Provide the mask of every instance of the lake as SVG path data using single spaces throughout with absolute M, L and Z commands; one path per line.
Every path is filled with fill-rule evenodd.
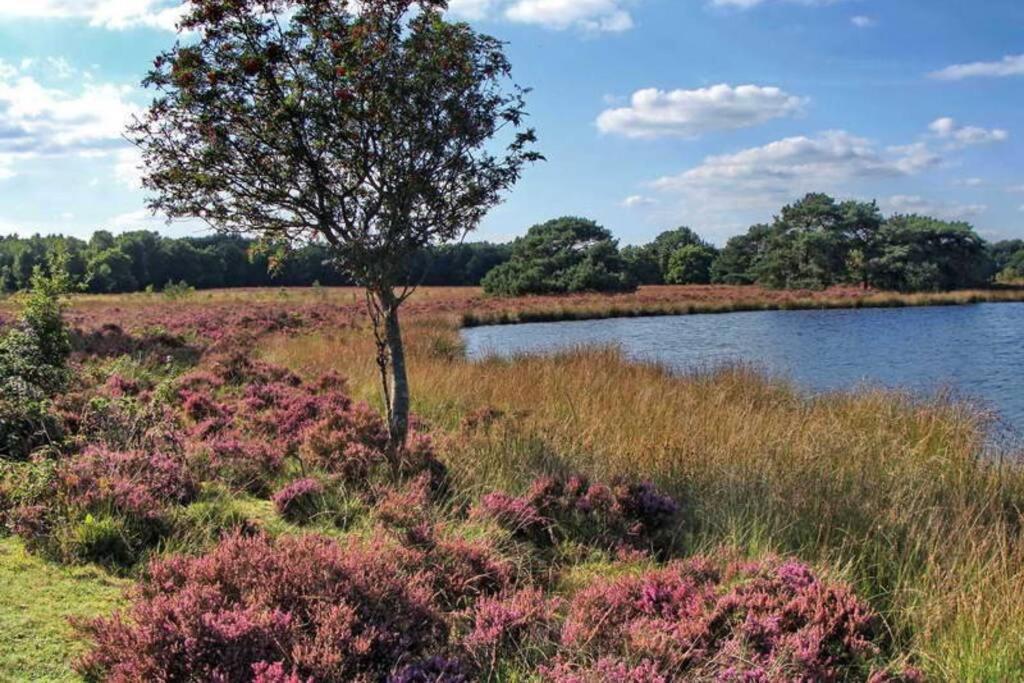
M 617 345 L 633 359 L 653 360 L 679 371 L 699 370 L 732 363 L 749 363 L 772 375 L 787 377 L 809 391 L 845 389 L 865 384 L 907 390 L 924 397 L 943 390 L 997 412 L 1009 433 L 1024 435 L 1024 302 L 945 307 L 759 312 L 542 323 L 472 328 L 462 332 L 471 359 L 551 351 L 583 345 Z

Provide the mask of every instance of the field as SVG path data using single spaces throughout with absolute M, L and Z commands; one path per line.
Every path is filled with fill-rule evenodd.
M 418 430 L 432 441 L 403 462 L 400 477 L 361 461 L 358 476 L 313 455 L 307 431 L 289 456 L 242 482 L 207 463 L 188 498 L 160 502 L 161 538 L 115 563 L 82 561 L 81 522 L 73 522 L 78 545 L 55 533 L 29 543 L 46 549 L 27 554 L 23 538 L 0 538 L 0 680 L 75 680 L 71 662 L 90 650 L 90 639 L 110 652 L 77 669 L 95 675 L 132 658 L 117 650 L 140 635 L 107 627 L 72 627 L 67 617 L 104 616 L 128 604 L 119 589 L 145 579 L 144 563 L 170 555 L 208 553 L 234 521 L 276 540 L 315 532 L 342 543 L 386 544 L 417 567 L 438 563 L 438 548 L 461 548 L 459 557 L 487 557 L 485 574 L 495 587 L 438 588 L 431 574 L 430 618 L 442 621 L 449 636 L 421 643 L 390 663 L 367 659 L 345 675 L 377 681 L 385 668 L 400 680 L 444 680 L 435 661 L 417 674 L 392 671 L 426 653 L 464 661 L 475 680 L 654 681 L 667 670 L 697 680 L 773 680 L 800 675 L 853 680 L 1015 680 L 1024 676 L 1024 546 L 1020 537 L 1024 484 L 1017 453 L 993 452 L 985 439 L 987 418 L 957 404 L 871 390 L 811 398 L 741 367 L 685 377 L 626 361 L 613 349 L 584 349 L 556 356 L 470 363 L 463 356 L 457 330 L 464 325 L 597 317 L 791 308 L 953 304 L 1024 298 L 1018 289 L 907 296 L 844 290 L 796 293 L 725 287 L 663 287 L 620 296 L 535 297 L 510 302 L 488 299 L 471 289 L 424 289 L 409 302 L 404 320 Z M 66 318 L 80 330 L 74 364 L 79 378 L 67 402 L 98 407 L 93 432 L 79 426 L 79 436 L 115 452 L 113 432 L 143 422 L 141 409 L 166 396 L 159 421 L 187 434 L 186 454 L 206 437 L 201 418 L 231 408 L 241 438 L 257 439 L 266 410 L 238 427 L 249 406 L 239 393 L 261 384 L 294 398 L 345 406 L 347 438 L 373 442 L 373 421 L 347 398 L 379 406 L 374 350 L 357 290 L 202 291 L 177 300 L 154 294 L 76 298 Z M 602 620 L 582 645 L 578 633 L 595 597 L 612 600 L 641 578 L 643 592 L 671 581 L 659 569 L 698 555 L 729 568 L 704 600 L 744 615 L 725 636 L 705 624 L 687 638 L 665 629 L 667 615 L 638 614 L 616 632 Z M 331 486 L 344 479 L 345 501 L 318 494 L 316 514 L 303 518 L 270 494 L 311 478 Z M 808 565 L 815 593 L 785 593 L 791 560 Z M 536 528 L 501 515 L 526 500 L 548 520 Z M 435 456 L 448 472 L 441 495 L 421 490 Z M 378 566 L 380 555 L 365 556 L 384 586 L 409 567 Z M 296 396 L 332 373 L 344 375 L 346 383 Z M 208 376 L 242 376 L 236 390 L 230 378 L 196 399 Z M 535 481 L 546 476 L 561 487 L 540 502 Z M 684 641 L 703 654 L 673 659 Z M 224 359 L 241 350 L 247 360 L 237 370 Z M 127 538 L 136 528 L 115 515 Z M 287 368 L 302 380 L 287 380 L 275 368 Z M 608 508 L 592 503 L 605 495 L 615 498 Z M 607 643 L 631 637 L 626 651 Z M 784 618 L 766 608 L 782 600 Z

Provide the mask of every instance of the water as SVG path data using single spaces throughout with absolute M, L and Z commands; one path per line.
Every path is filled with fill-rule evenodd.
M 462 331 L 471 358 L 551 351 L 582 345 L 618 345 L 631 358 L 656 361 L 683 372 L 737 362 L 751 364 L 772 375 L 788 377 L 809 391 L 846 389 L 865 384 L 907 390 L 924 397 L 943 391 L 997 413 L 1008 434 L 1024 435 L 1024 302 L 947 307 L 810 311 L 779 311 L 623 319 L 484 327 Z

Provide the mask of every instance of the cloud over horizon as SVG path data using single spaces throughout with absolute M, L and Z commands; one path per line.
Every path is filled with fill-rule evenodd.
M 622 135 L 629 138 L 694 137 L 712 131 L 731 130 L 759 125 L 773 119 L 793 116 L 802 112 L 807 100 L 787 93 L 779 88 L 753 85 L 730 86 L 726 83 L 692 90 L 679 89 L 668 91 L 651 88 L 639 90 L 632 95 L 629 106 L 604 110 L 596 120 L 600 132 Z

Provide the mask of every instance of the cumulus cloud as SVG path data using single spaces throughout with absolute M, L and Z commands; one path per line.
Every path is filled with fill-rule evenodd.
M 109 154 L 125 145 L 122 135 L 125 125 L 140 109 L 129 99 L 133 89 L 125 86 L 87 83 L 74 93 L 45 86 L 19 69 L 0 63 L 0 176 L 13 176 L 16 163 L 36 157 L 70 155 L 94 156 Z
M 449 9 L 457 17 L 473 20 L 503 18 L 513 22 L 537 25 L 557 30 L 576 28 L 591 32 L 621 32 L 633 28 L 634 21 L 627 7 L 631 0 L 452 0 Z
M 633 94 L 629 106 L 609 109 L 601 113 L 597 120 L 598 127 L 602 132 L 622 135 L 632 138 L 654 138 L 667 136 L 694 137 L 710 131 L 735 129 L 753 126 L 778 118 L 796 115 L 801 112 L 806 100 L 788 93 L 776 87 L 765 87 L 754 85 L 731 86 L 726 83 L 699 89 L 666 91 L 652 88 L 640 90 Z
M 951 147 L 960 148 L 976 145 L 989 144 L 1009 140 L 1009 133 L 1002 129 L 989 129 L 973 126 L 961 126 L 952 117 L 943 117 L 932 122 L 929 126 L 931 133 L 940 139 L 948 141 Z
M 656 179 L 651 185 L 676 206 L 676 210 L 703 224 L 712 236 L 720 240 L 749 224 L 748 219 L 762 220 L 768 213 L 808 192 L 821 191 L 847 196 L 862 184 L 896 180 L 916 175 L 939 164 L 942 160 L 923 143 L 894 147 L 886 147 L 839 129 L 810 136 L 795 136 L 734 153 L 706 157 L 702 163 L 681 173 Z
M 878 23 L 876 19 L 872 17 L 863 15 L 859 15 L 851 18 L 851 24 L 858 28 L 862 28 L 863 29 L 875 27 Z
M 0 0 L 0 19 L 83 19 L 93 26 L 117 30 L 143 26 L 168 30 L 173 30 L 183 11 L 183 3 L 178 0 Z
M 930 74 L 933 78 L 952 81 L 978 77 L 1001 77 L 1024 76 L 1024 54 L 1004 56 L 1002 60 L 989 62 L 977 62 L 952 65 Z
M 654 185 L 666 190 L 739 186 L 787 191 L 802 185 L 811 186 L 832 181 L 912 175 L 937 164 L 941 160 L 921 144 L 883 148 L 866 139 L 840 130 L 824 132 L 814 137 L 801 136 L 791 137 L 736 153 L 707 157 L 702 164 L 679 175 L 660 178 Z
M 981 204 L 964 204 L 933 200 L 916 195 L 895 195 L 880 201 L 880 207 L 890 212 L 902 214 L 918 214 L 946 220 L 966 220 L 977 217 L 987 211 L 987 205 Z

